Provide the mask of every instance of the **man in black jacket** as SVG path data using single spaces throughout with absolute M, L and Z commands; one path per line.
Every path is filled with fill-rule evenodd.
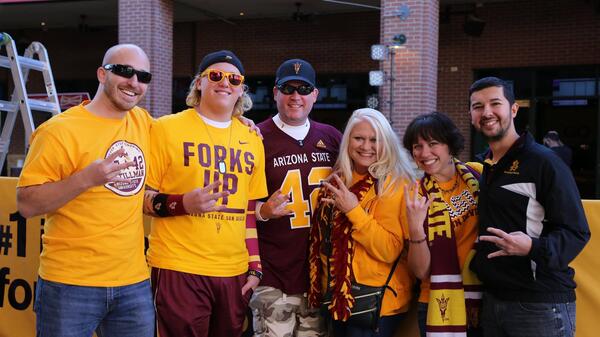
M 470 112 L 473 126 L 487 139 L 490 148 L 480 180 L 479 211 L 479 242 L 471 266 L 484 285 L 484 294 L 481 321 L 485 336 L 550 336 L 573 337 L 575 329 L 575 292 L 574 271 L 568 265 L 581 251 L 590 238 L 589 226 L 585 217 L 577 187 L 568 167 L 554 156 L 550 150 L 535 142 L 530 133 L 518 134 L 515 129 L 514 120 L 518 110 L 511 87 L 503 80 L 493 77 L 487 77 L 474 82 L 470 89 Z

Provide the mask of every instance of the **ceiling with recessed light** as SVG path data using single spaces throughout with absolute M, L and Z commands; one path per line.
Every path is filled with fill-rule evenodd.
M 251 1 L 243 0 L 174 0 L 174 16 L 176 22 L 184 22 L 210 20 L 216 20 L 230 21 L 263 18 L 269 18 L 288 17 L 298 19 L 309 16 L 368 11 L 376 11 L 380 4 L 380 0 L 255 0 Z M 8 30 L 45 27 L 48 29 L 70 27 L 77 27 L 84 24 L 89 27 L 112 26 L 117 25 L 118 0 L 83 0 L 79 1 L 49 0 L 0 0 L 0 30 Z M 483 4 L 493 2 L 518 1 L 520 0 L 440 0 L 441 5 Z

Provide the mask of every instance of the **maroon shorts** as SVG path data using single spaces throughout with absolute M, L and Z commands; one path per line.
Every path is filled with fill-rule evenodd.
M 214 277 L 191 274 L 164 269 L 153 268 L 151 275 L 152 285 L 157 313 L 158 332 L 161 337 L 232 337 L 241 336 L 242 328 L 252 291 L 248 291 L 243 297 L 240 291 L 246 281 L 246 274 L 230 277 Z

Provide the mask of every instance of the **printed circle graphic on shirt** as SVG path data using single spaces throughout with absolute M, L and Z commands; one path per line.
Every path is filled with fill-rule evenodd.
M 122 148 L 125 148 L 125 155 L 115 159 L 115 163 L 133 162 L 133 165 L 121 171 L 116 177 L 129 180 L 124 182 L 110 182 L 104 185 L 107 188 L 117 194 L 123 196 L 129 196 L 137 194 L 140 191 L 144 184 L 146 172 L 146 164 L 144 155 L 141 149 L 135 144 L 122 140 L 113 143 L 107 152 L 105 158 Z

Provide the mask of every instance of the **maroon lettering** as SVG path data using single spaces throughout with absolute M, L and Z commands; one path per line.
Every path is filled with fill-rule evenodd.
M 247 164 L 248 164 L 245 168 L 245 173 L 249 175 L 251 175 L 253 170 L 254 164 L 254 155 L 250 152 L 245 152 L 244 154 L 244 158 Z
M 237 172 L 241 173 L 242 171 L 241 163 L 240 159 L 241 155 L 241 150 L 237 149 L 237 150 L 232 148 L 231 150 L 230 148 L 230 171 Z
M 204 176 L 203 178 L 204 186 L 202 187 L 205 187 L 211 183 L 211 171 L 207 169 L 205 171 L 204 169 L 203 176 Z
M 212 192 L 217 193 L 221 191 L 228 191 L 230 195 L 235 194 L 238 190 L 238 178 L 235 174 L 229 173 L 221 174 L 217 171 L 211 171 L 210 169 L 206 169 L 203 173 L 204 181 L 204 187 L 205 187 L 215 181 L 221 180 L 222 184 L 221 186 L 217 186 Z M 227 206 L 228 202 L 228 197 L 224 197 L 222 204 Z
M 211 148 L 206 144 L 199 144 L 198 147 L 199 159 L 199 163 L 202 167 L 209 168 L 211 164 Z
M 183 144 L 184 162 L 184 166 L 189 166 L 189 159 L 191 156 L 195 156 L 193 155 L 195 154 L 188 149 L 194 146 L 194 143 L 190 142 L 184 142 Z
M 229 162 L 227 170 L 229 172 L 252 174 L 254 166 L 255 156 L 252 152 L 248 152 L 233 148 L 229 148 L 219 145 L 212 146 L 202 143 L 196 145 L 194 142 L 183 142 L 183 163 L 185 167 L 190 166 L 190 158 L 197 156 L 197 161 L 200 166 L 205 168 L 209 168 L 213 170 L 219 170 L 219 162 Z M 144 166 L 139 160 L 136 164 L 140 167 Z M 194 152 L 194 147 L 197 152 Z
M 228 191 L 230 195 L 234 194 L 237 192 L 238 186 L 238 177 L 234 174 L 229 173 L 225 173 L 222 178 L 223 180 L 223 191 Z M 228 197 L 224 197 L 223 200 L 223 205 L 227 205 L 228 203 Z
M 215 157 L 214 168 L 218 170 L 219 169 L 218 164 L 218 163 L 222 161 L 224 162 L 225 161 L 227 152 L 225 147 L 218 145 L 216 145 L 214 146 L 215 150 Z
M 213 171 L 213 179 L 211 183 L 219 180 L 220 176 L 219 172 L 217 171 Z M 218 186 L 213 189 L 213 193 L 218 193 L 219 191 L 219 186 Z

